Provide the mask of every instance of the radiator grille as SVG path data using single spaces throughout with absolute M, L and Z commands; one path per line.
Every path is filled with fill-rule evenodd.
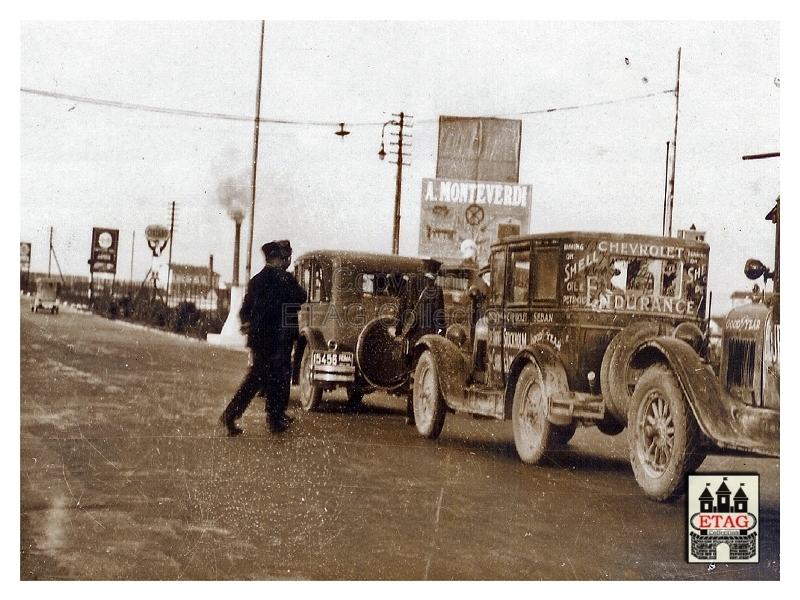
M 735 338 L 728 341 L 727 387 L 731 387 L 735 386 L 752 388 L 755 368 L 755 351 L 756 345 L 754 340 L 744 340 Z

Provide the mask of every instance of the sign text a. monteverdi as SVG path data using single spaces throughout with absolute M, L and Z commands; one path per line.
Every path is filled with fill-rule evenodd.
M 433 179 L 423 178 L 423 202 L 429 202 L 508 206 L 528 208 L 531 192 L 531 185 L 514 184 L 494 182 L 461 181 L 446 179 Z
M 463 245 L 477 248 L 477 262 L 484 265 L 489 258 L 491 244 L 506 237 L 528 233 L 532 201 L 532 186 L 514 183 L 451 179 L 447 178 L 422 178 L 419 253 L 446 260 L 458 261 L 465 257 Z

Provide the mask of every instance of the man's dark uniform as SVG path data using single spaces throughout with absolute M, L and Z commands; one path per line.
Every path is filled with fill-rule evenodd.
M 287 259 L 291 257 L 291 246 L 287 240 L 267 243 L 262 249 L 269 264 L 251 279 L 239 314 L 243 329 L 247 334 L 247 344 L 252 354 L 252 364 L 242 384 L 224 411 L 221 419 L 232 436 L 241 432 L 235 422 L 244 412 L 257 393 L 262 392 L 266 398 L 266 410 L 271 431 L 278 432 L 285 430 L 291 420 L 285 413 L 289 403 L 292 366 L 291 361 L 292 347 L 298 336 L 297 312 L 306 298 L 306 293 L 291 274 L 282 268 L 270 264 L 271 259 Z

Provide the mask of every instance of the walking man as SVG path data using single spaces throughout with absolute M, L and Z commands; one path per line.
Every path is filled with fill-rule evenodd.
M 262 248 L 266 261 L 265 267 L 250 280 L 240 313 L 243 333 L 247 334 L 247 344 L 251 351 L 251 365 L 245 378 L 220 418 L 230 436 L 240 435 L 243 431 L 235 422 L 244 412 L 257 393 L 262 392 L 265 396 L 265 405 L 268 426 L 272 433 L 279 433 L 287 429 L 292 420 L 285 412 L 288 407 L 292 372 L 291 357 L 292 347 L 298 336 L 297 312 L 307 295 L 287 269 L 291 261 L 292 249 L 288 239 L 263 244 Z

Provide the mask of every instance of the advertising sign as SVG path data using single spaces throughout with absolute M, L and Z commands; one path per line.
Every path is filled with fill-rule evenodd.
M 103 273 L 116 274 L 116 269 L 117 255 L 119 236 L 119 230 L 115 229 L 97 228 L 93 228 L 92 238 L 91 255 L 89 260 L 90 270 L 93 273 Z
M 565 286 L 562 305 L 576 308 L 589 308 L 600 311 L 651 313 L 692 316 L 704 314 L 708 269 L 708 252 L 686 248 L 679 244 L 675 245 L 649 242 L 638 237 L 603 237 L 564 243 L 564 260 L 562 276 Z
M 482 265 L 487 263 L 491 244 L 510 236 L 529 233 L 532 186 L 497 182 L 486 182 L 423 178 L 422 183 L 419 254 L 444 259 L 461 260 L 466 258 L 470 247 L 477 262 Z
M 457 117 L 441 116 L 439 122 L 439 133 L 436 177 L 446 179 L 514 183 L 519 182 L 519 163 L 522 128 L 522 120 L 476 117 Z
M 21 271 L 30 271 L 31 249 L 31 243 L 27 242 L 20 242 L 20 267 Z

